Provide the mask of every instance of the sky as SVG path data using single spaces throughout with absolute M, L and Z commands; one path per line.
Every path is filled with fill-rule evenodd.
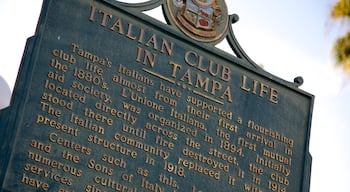
M 331 53 L 333 44 L 336 38 L 342 35 L 348 29 L 345 25 L 330 19 L 330 11 L 336 0 L 295 0 L 291 1 L 281 0 L 226 0 L 228 8 L 230 14 L 235 13 L 239 15 L 240 20 L 232 26 L 237 39 L 244 50 L 255 63 L 263 65 L 265 70 L 285 80 L 292 81 L 296 77 L 301 75 L 304 79 L 304 83 L 300 88 L 316 96 L 313 115 L 310 142 L 310 152 L 313 157 L 311 179 L 311 192 L 329 191 L 344 192 L 349 192 L 350 170 L 350 123 L 348 116 L 350 112 L 350 76 L 343 73 L 340 69 L 335 67 Z M 13 90 L 18 69 L 27 37 L 34 35 L 37 22 L 41 7 L 41 0 L 0 0 L 0 24 L 1 28 L 0 43 L 0 76 L 6 80 L 11 90 Z M 221 47 L 230 52 L 224 43 Z M 0 89 L 0 95 L 3 99 L 3 93 Z M 132 0 L 123 0 L 130 2 L 137 2 Z

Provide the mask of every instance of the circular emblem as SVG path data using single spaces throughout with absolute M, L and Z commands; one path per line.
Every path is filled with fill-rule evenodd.
M 184 33 L 188 36 L 198 41 L 205 42 L 213 42 L 221 39 L 226 32 L 228 24 L 228 14 L 226 5 L 224 0 L 167 0 L 167 5 L 168 11 L 170 15 L 171 21 L 173 23 Z

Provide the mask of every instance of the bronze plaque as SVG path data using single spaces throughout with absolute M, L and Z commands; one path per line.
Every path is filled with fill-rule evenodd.
M 48 0 L 44 2 L 36 34 L 28 40 L 10 107 L 2 111 L 0 122 L 2 132 L 1 141 L 1 191 L 84 191 L 88 192 L 109 191 L 135 192 L 140 191 L 192 191 L 274 191 L 283 192 L 308 191 L 311 159 L 308 149 L 312 109 L 314 97 L 298 88 L 292 84 L 252 67 L 246 60 L 229 55 L 193 40 L 170 27 L 114 1 L 62 0 Z M 180 11 L 176 22 L 189 16 Z M 202 6 L 213 1 L 192 1 Z M 163 1 L 162 5 L 166 9 L 173 1 Z M 225 5 L 220 1 L 215 1 L 223 12 Z M 206 26 L 205 21 L 197 21 Z

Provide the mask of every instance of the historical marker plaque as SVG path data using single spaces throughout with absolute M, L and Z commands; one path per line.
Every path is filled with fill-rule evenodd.
M 36 35 L 28 40 L 11 106 L 2 112 L 0 124 L 2 129 L 1 174 L 2 191 L 85 191 L 89 192 L 106 191 L 254 191 L 308 191 L 311 159 L 308 150 L 313 100 L 313 96 L 300 90 L 291 84 L 259 70 L 252 68 L 246 60 L 231 56 L 217 50 L 211 51 L 209 46 L 199 44 L 166 25 L 158 22 L 140 13 L 129 11 L 122 4 L 106 1 L 62 0 L 49 0 L 44 2 Z M 226 19 L 219 14 L 227 12 L 224 2 L 216 3 L 212 11 L 209 6 L 210 1 L 190 1 L 193 5 L 183 5 L 178 1 L 169 1 L 161 3 L 173 17 L 173 23 L 191 16 L 189 23 L 182 23 L 185 34 L 197 40 L 213 39 L 208 41 L 216 41 L 217 36 L 226 34 L 227 26 L 217 27 L 224 31 L 218 32 L 207 26 L 215 24 L 214 19 L 208 19 L 208 12 L 218 22 Z M 191 35 L 190 21 L 197 22 L 196 31 Z M 194 9 L 194 5 L 203 5 L 202 9 Z M 176 13 L 176 6 L 184 8 Z M 187 11 L 198 10 L 195 14 Z

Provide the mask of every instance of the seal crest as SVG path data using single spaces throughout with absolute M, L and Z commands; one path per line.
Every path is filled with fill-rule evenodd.
M 198 41 L 205 42 L 214 42 L 222 38 L 225 33 L 226 33 L 228 24 L 228 17 L 227 8 L 224 0 L 167 0 L 167 5 L 171 20 L 180 30 L 188 36 Z

